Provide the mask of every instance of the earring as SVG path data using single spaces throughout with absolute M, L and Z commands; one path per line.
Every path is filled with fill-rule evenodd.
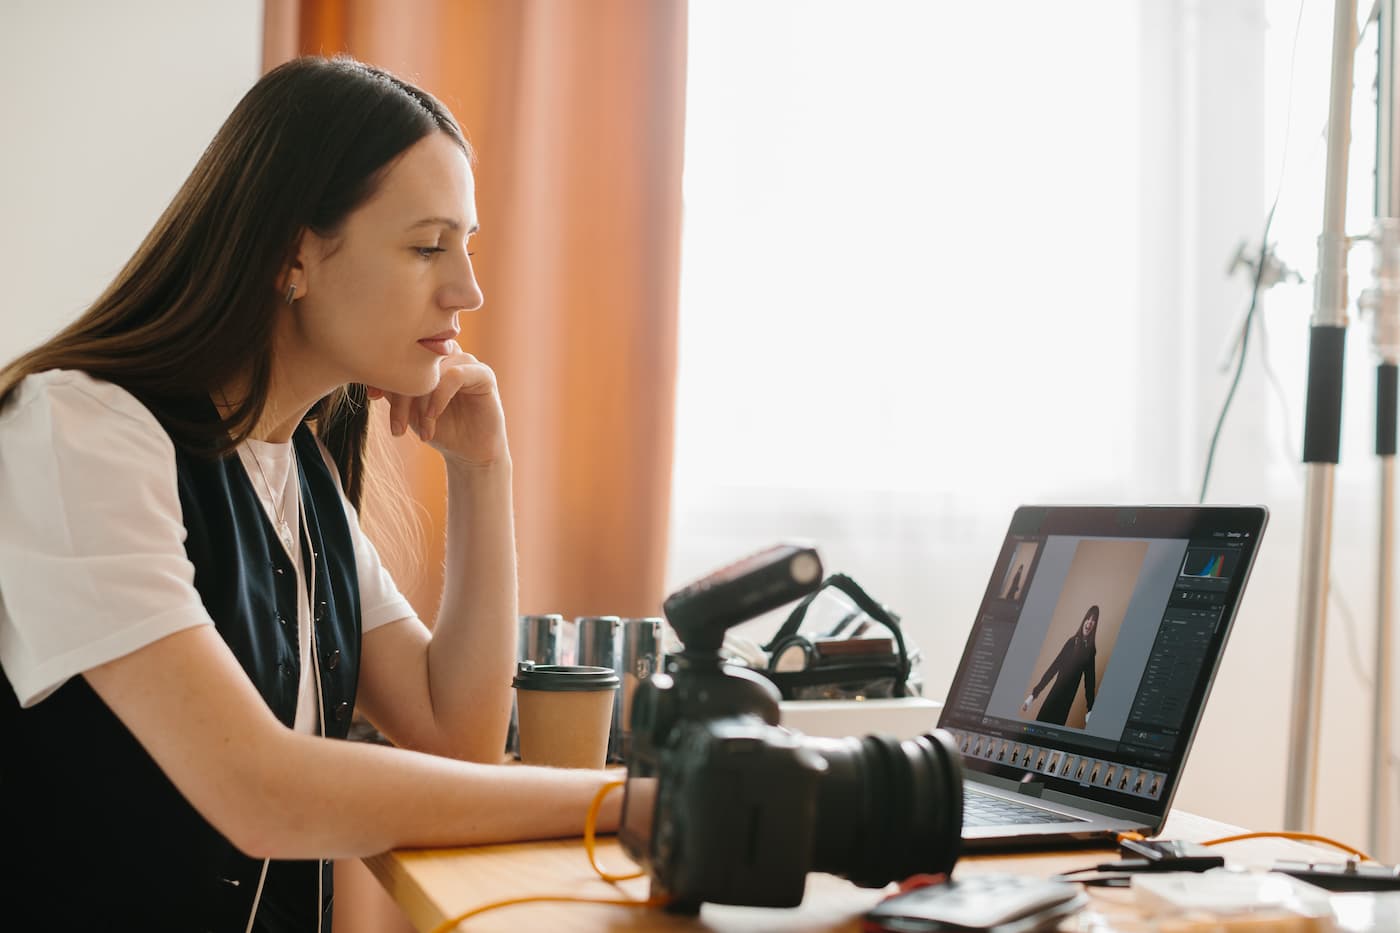
M 297 287 L 295 284 L 290 284 L 286 294 L 285 300 L 286 304 L 291 305 L 294 299 L 294 295 Z

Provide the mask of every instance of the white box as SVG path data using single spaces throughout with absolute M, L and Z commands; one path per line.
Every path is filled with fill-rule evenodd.
M 899 739 L 912 738 L 935 729 L 943 703 L 923 697 L 898 698 L 853 700 L 805 700 L 780 702 L 781 726 L 809 735 L 838 738 L 876 733 L 894 736 Z

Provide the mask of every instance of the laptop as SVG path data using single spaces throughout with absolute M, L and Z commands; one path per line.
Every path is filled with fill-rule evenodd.
M 1155 835 L 1165 821 L 1267 522 L 1265 507 L 1022 507 L 1015 512 L 938 722 L 958 739 L 965 776 L 964 848 L 970 852 L 1099 843 L 1128 830 Z

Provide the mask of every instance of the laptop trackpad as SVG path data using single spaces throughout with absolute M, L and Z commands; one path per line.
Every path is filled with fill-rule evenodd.
M 985 793 L 965 787 L 963 826 L 1037 825 L 1088 822 L 1084 819 L 1067 814 Z

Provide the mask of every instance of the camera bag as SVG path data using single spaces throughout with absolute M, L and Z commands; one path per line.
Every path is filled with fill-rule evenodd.
M 875 601 L 849 575 L 833 574 L 825 579 L 820 587 L 801 600 L 769 643 L 763 646 L 769 657 L 768 668 L 761 672 L 775 684 L 785 700 L 903 697 L 921 692 L 910 681 L 912 664 L 898 615 Z M 820 647 L 833 637 L 813 638 L 801 632 L 810 604 L 827 588 L 838 590 L 854 602 L 858 610 L 847 615 L 836 627 L 836 632 L 847 631 L 846 638 L 852 641 L 861 628 L 853 624 L 859 617 L 866 617 L 890 631 L 895 650 L 873 653 L 844 651 L 824 657 Z M 800 670 L 778 670 L 778 659 L 795 646 L 803 650 L 810 662 Z

